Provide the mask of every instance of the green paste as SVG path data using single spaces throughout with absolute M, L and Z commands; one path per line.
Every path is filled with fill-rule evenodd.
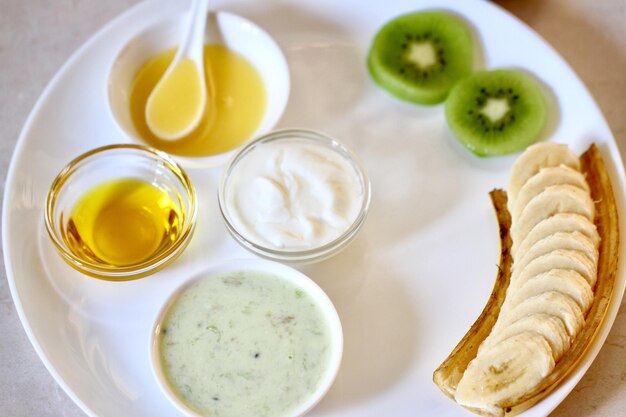
M 318 386 L 330 360 L 330 330 L 319 307 L 310 296 L 291 284 L 273 275 L 255 271 L 239 271 L 202 279 L 186 289 L 169 308 L 158 339 L 162 366 L 170 386 L 189 407 L 204 415 L 214 417 L 273 417 L 286 415 L 303 403 Z

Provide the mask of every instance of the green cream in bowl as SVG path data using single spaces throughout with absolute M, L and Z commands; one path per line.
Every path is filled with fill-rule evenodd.
M 285 265 L 263 260 L 234 261 L 206 271 L 187 281 L 168 301 L 158 315 L 152 335 L 151 350 L 154 371 L 163 391 L 173 404 L 188 416 L 218 417 L 295 417 L 306 413 L 321 399 L 331 386 L 340 365 L 343 343 L 341 324 L 331 301 L 317 285 L 302 273 Z

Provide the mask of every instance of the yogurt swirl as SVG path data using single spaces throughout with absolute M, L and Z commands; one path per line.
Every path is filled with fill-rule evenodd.
M 261 245 L 280 250 L 304 250 L 319 247 L 332 241 L 344 233 L 356 221 L 363 203 L 364 193 L 361 177 L 349 159 L 331 147 L 307 142 L 295 138 L 266 143 L 243 156 L 230 173 L 226 202 L 229 214 L 234 225 L 248 240 Z

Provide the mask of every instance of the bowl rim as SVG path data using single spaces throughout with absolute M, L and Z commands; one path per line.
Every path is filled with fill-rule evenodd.
M 354 239 L 366 220 L 371 202 L 371 182 L 363 163 L 357 155 L 348 147 L 333 137 L 315 130 L 300 128 L 286 128 L 272 131 L 255 139 L 240 149 L 230 160 L 222 172 L 218 190 L 218 206 L 227 229 L 239 244 L 256 254 L 268 259 L 301 263 L 320 261 L 334 255 L 344 248 Z M 248 238 L 233 224 L 228 213 L 228 205 L 226 201 L 227 187 L 231 172 L 235 169 L 238 162 L 260 145 L 283 140 L 295 140 L 304 140 L 324 146 L 334 151 L 349 162 L 359 177 L 362 185 L 362 200 L 358 215 L 347 229 L 337 237 L 329 242 L 315 247 L 299 250 L 284 250 L 272 248 L 255 242 Z
M 267 123 L 265 119 L 269 113 L 273 89 L 267 88 L 267 81 L 263 74 L 254 61 L 242 54 L 259 73 L 263 80 L 266 88 L 266 107 L 265 112 L 257 127 L 247 138 L 234 148 L 220 154 L 195 156 L 185 155 L 169 154 L 183 166 L 191 168 L 207 168 L 222 166 L 241 148 L 259 136 L 268 133 L 279 123 L 287 108 L 291 90 L 291 75 L 288 61 L 282 48 L 271 34 L 257 23 L 241 15 L 226 10 L 208 10 L 207 19 L 213 16 L 217 22 L 222 19 L 228 22 L 232 21 L 235 26 L 245 28 L 245 32 L 253 32 L 256 38 L 260 36 L 267 45 L 276 52 L 277 61 L 272 65 L 275 69 L 278 65 L 284 72 L 280 78 L 284 80 L 284 94 L 278 96 L 275 115 Z M 115 90 L 113 80 L 113 74 L 117 71 L 120 61 L 130 45 L 142 38 L 157 30 L 161 26 L 176 25 L 178 21 L 185 19 L 187 11 L 183 10 L 178 13 L 153 22 L 134 33 L 123 42 L 120 48 L 113 57 L 107 70 L 106 83 L 104 83 L 107 113 L 119 132 L 131 143 L 157 148 L 147 143 L 139 134 L 133 125 L 129 130 L 127 123 L 120 121 L 119 113 L 112 97 Z M 165 49 L 153 51 L 157 53 Z M 263 127 L 266 122 L 268 126 Z M 130 90 L 130 86 L 125 91 Z M 128 96 L 124 100 L 128 100 Z M 136 71 L 140 70 L 141 66 Z
M 343 355 L 344 341 L 342 324 L 338 313 L 331 299 L 321 287 L 311 278 L 302 272 L 292 267 L 270 260 L 255 258 L 241 258 L 228 260 L 205 268 L 187 277 L 168 293 L 154 317 L 149 340 L 149 354 L 153 376 L 156 380 L 161 390 L 172 404 L 180 411 L 190 417 L 207 417 L 186 404 L 174 391 L 167 382 L 160 360 L 158 338 L 163 320 L 171 307 L 180 296 L 194 284 L 204 279 L 211 279 L 225 273 L 234 272 L 257 272 L 268 273 L 282 280 L 286 281 L 307 293 L 319 308 L 329 328 L 331 348 L 327 368 L 321 377 L 317 389 L 311 393 L 307 399 L 284 417 L 293 417 L 302 416 L 313 408 L 326 394 L 333 384 L 339 371 Z
M 152 273 L 164 266 L 168 260 L 173 260 L 187 245 L 195 229 L 197 214 L 197 199 L 194 186 L 184 169 L 165 152 L 144 145 L 132 144 L 113 144 L 92 149 L 74 158 L 57 174 L 50 187 L 45 201 L 44 220 L 46 229 L 57 251 L 66 262 L 75 269 L 92 277 L 109 280 L 128 280 L 140 278 Z M 134 264 L 123 266 L 105 266 L 89 261 L 77 256 L 69 250 L 58 233 L 54 218 L 56 201 L 59 193 L 70 179 L 75 172 L 84 167 L 83 163 L 89 163 L 92 158 L 104 155 L 109 156 L 113 151 L 132 151 L 137 157 L 144 158 L 148 157 L 153 160 L 159 161 L 172 174 L 179 180 L 186 192 L 185 195 L 189 208 L 184 218 L 183 222 L 186 226 L 173 244 L 155 256 Z

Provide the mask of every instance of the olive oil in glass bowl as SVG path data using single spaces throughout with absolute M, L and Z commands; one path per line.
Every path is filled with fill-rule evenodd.
M 183 169 L 165 153 L 137 145 L 112 145 L 93 150 L 80 156 L 68 164 L 59 174 L 52 184 L 47 198 L 45 218 L 46 228 L 61 257 L 71 266 L 83 273 L 97 278 L 118 281 L 136 279 L 157 271 L 175 259 L 186 247 L 193 232 L 196 216 L 196 200 L 194 188 Z

